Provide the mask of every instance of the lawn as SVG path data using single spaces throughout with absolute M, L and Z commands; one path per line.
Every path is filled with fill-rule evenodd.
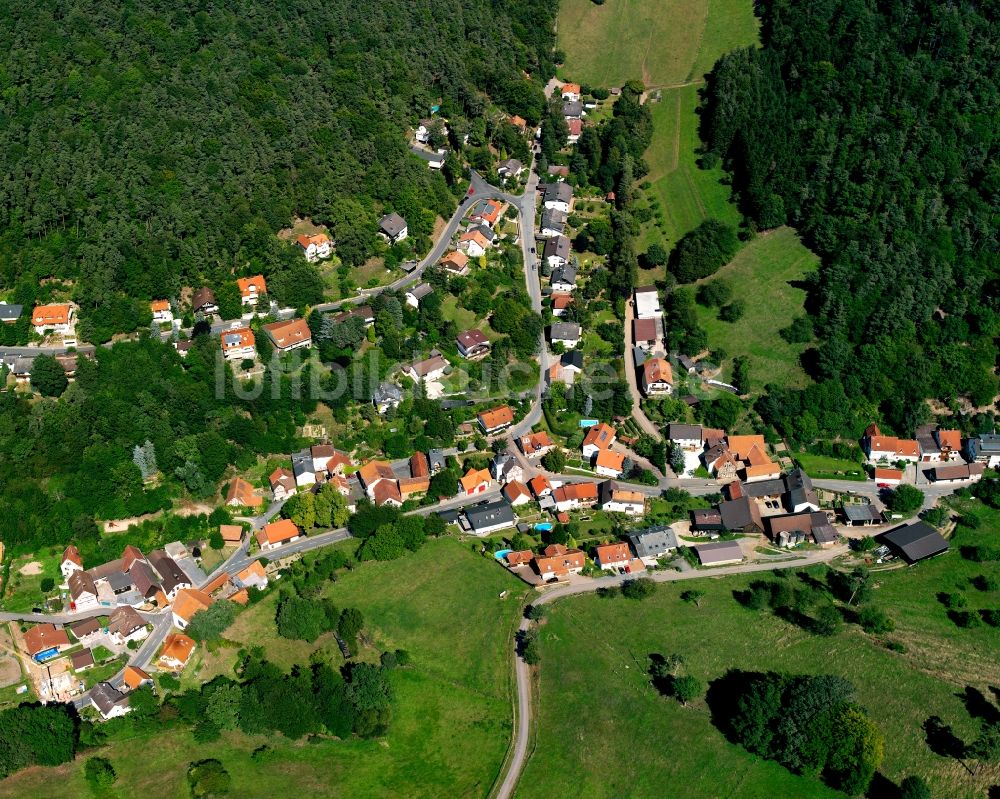
M 750 358 L 751 390 L 758 390 L 770 382 L 786 387 L 802 387 L 810 381 L 800 363 L 800 356 L 808 345 L 787 343 L 778 334 L 779 329 L 786 327 L 795 315 L 804 315 L 805 290 L 794 284 L 816 268 L 819 259 L 802 244 L 794 230 L 784 227 L 759 236 L 744 247 L 733 260 L 708 280 L 725 279 L 733 286 L 735 296 L 746 302 L 746 314 L 735 323 L 722 322 L 718 317 L 717 309 L 698 306 L 699 321 L 707 330 L 710 348 L 723 350 L 728 354 L 723 363 L 725 376 L 730 376 L 733 357 L 744 355 Z
M 791 455 L 806 472 L 811 477 L 815 479 L 834 479 L 863 481 L 868 478 L 860 462 L 804 452 L 796 452 Z
M 383 740 L 289 742 L 278 736 L 263 738 L 228 735 L 214 744 L 196 744 L 187 730 L 164 729 L 152 740 L 120 741 L 99 751 L 113 763 L 119 775 L 115 791 L 124 799 L 154 794 L 169 799 L 188 797 L 183 775 L 188 762 L 218 756 L 233 777 L 232 794 L 253 799 L 284 795 L 292 785 L 301 795 L 331 797 L 482 797 L 490 790 L 510 743 L 512 712 L 510 643 L 526 586 L 503 569 L 450 538 L 430 541 L 421 551 L 391 563 L 364 563 L 329 586 L 327 593 L 339 607 L 356 606 L 365 614 L 367 635 L 379 649 L 404 648 L 412 655 L 412 665 L 392 673 L 397 697 L 390 732 Z M 276 639 L 271 598 L 250 608 L 225 635 L 245 643 L 264 643 L 271 658 L 287 652 L 280 662 L 308 664 L 308 654 L 320 647 L 333 653 L 337 648 Z M 88 794 L 82 779 L 83 756 L 76 763 L 53 769 L 32 769 L 0 782 L 0 797 L 23 797 L 43 790 L 50 799 L 74 799 Z M 200 677 L 226 669 L 235 657 L 235 649 L 205 656 Z M 275 751 L 266 764 L 250 760 L 250 752 L 266 743 Z
M 884 733 L 886 753 L 881 772 L 896 784 L 908 774 L 918 773 L 930 780 L 934 797 L 977 798 L 1000 777 L 1000 767 L 984 765 L 974 778 L 957 762 L 930 752 L 921 725 L 936 713 L 968 742 L 978 729 L 959 696 L 970 685 L 991 697 L 989 686 L 999 684 L 1000 630 L 983 626 L 963 631 L 953 624 L 936 598 L 937 591 L 964 588 L 970 607 L 993 607 L 998 597 L 969 588 L 969 577 L 998 569 L 962 560 L 955 548 L 935 560 L 880 575 L 874 603 L 888 610 L 898 626 L 889 637 L 904 644 L 907 652 L 898 655 L 851 624 L 831 639 L 814 636 L 769 614 L 745 609 L 733 599 L 732 592 L 747 586 L 750 576 L 697 581 L 706 595 L 699 608 L 682 603 L 678 594 L 692 585 L 664 584 L 653 598 L 641 604 L 589 595 L 565 599 L 549 607 L 543 630 L 537 745 L 521 779 L 518 798 L 572 795 L 580 797 L 655 796 L 766 798 L 779 796 L 843 798 L 814 779 L 796 776 L 775 763 L 761 760 L 725 740 L 712 725 L 703 698 L 687 708 L 657 695 L 647 681 L 648 654 L 679 653 L 687 660 L 687 671 L 706 683 L 732 668 L 839 674 L 855 683 L 858 698 Z M 983 516 L 979 532 L 960 531 L 956 545 L 983 537 L 1000 538 L 1000 513 L 974 510 Z

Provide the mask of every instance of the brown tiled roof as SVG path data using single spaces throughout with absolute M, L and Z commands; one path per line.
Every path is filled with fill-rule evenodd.
M 514 414 L 509 406 L 501 406 L 490 410 L 479 413 L 477 417 L 484 428 L 488 431 L 513 423 L 514 419 Z

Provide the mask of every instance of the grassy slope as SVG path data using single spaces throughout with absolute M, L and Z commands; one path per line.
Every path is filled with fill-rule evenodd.
M 167 799 L 185 797 L 184 774 L 187 763 L 205 757 L 219 757 L 233 776 L 233 794 L 253 799 L 284 795 L 292 784 L 300 795 L 360 797 L 480 797 L 488 791 L 506 753 L 511 731 L 511 696 L 509 643 L 524 586 L 501 569 L 450 539 L 429 542 L 420 552 L 395 562 L 365 564 L 330 586 L 329 594 L 338 606 L 359 606 L 367 621 L 366 631 L 379 649 L 404 648 L 412 654 L 413 665 L 394 674 L 397 699 L 391 731 L 384 741 L 323 741 L 313 744 L 287 742 L 280 737 L 251 739 L 236 734 L 210 745 L 196 745 L 187 731 L 166 731 L 152 740 L 117 742 L 100 752 L 111 759 L 119 773 L 118 792 L 123 799 L 153 795 Z M 57 769 L 32 769 L 0 783 L 0 797 L 34 796 L 43 788 L 50 799 L 76 799 L 87 794 L 82 781 L 82 759 Z M 237 640 L 266 643 L 270 654 L 284 662 L 302 662 L 315 647 L 334 654 L 337 646 L 323 639 L 313 646 L 275 639 L 270 601 L 251 608 L 227 634 Z M 207 656 L 202 673 L 225 672 L 236 651 Z M 251 762 L 250 753 L 264 742 L 274 747 L 276 755 L 265 764 Z M 504 600 L 498 596 L 504 589 L 512 593 Z
M 660 697 L 650 688 L 645 672 L 648 653 L 680 653 L 686 658 L 689 671 L 705 682 L 733 668 L 843 674 L 857 685 L 858 695 L 886 736 L 886 755 L 882 771 L 897 784 L 906 774 L 919 773 L 931 780 L 935 796 L 976 797 L 1000 775 L 998 766 L 984 766 L 974 780 L 959 763 L 932 754 L 923 741 L 922 723 L 933 714 L 938 714 L 968 741 L 977 729 L 957 695 L 970 683 L 990 696 L 987 685 L 998 685 L 1000 631 L 984 627 L 964 631 L 949 622 L 935 592 L 966 586 L 969 577 L 998 567 L 970 564 L 955 551 L 915 568 L 883 574 L 876 599 L 898 622 L 892 638 L 907 644 L 907 654 L 894 654 L 853 626 L 831 639 L 816 638 L 774 617 L 740 607 L 731 596 L 750 579 L 705 580 L 698 585 L 707 595 L 699 609 L 680 602 L 678 585 L 662 586 L 657 596 L 643 605 L 588 596 L 564 600 L 551 607 L 543 631 L 539 733 L 536 748 L 522 779 L 518 798 L 570 795 L 581 797 L 656 796 L 768 798 L 773 796 L 842 797 L 814 780 L 796 776 L 729 743 L 712 726 L 703 699 L 687 709 Z M 995 606 L 997 598 L 967 589 L 971 607 Z M 1000 531 L 1000 513 L 985 520 L 995 539 Z M 967 540 L 983 533 L 963 533 Z
M 781 228 L 758 237 L 743 248 L 731 262 L 721 269 L 709 280 L 724 278 L 733 286 L 734 296 L 745 300 L 747 309 L 743 318 L 733 324 L 718 320 L 718 310 L 699 307 L 700 321 L 707 331 L 711 348 L 722 347 L 728 354 L 727 367 L 734 356 L 745 355 L 751 358 L 751 380 L 756 391 L 769 381 L 784 386 L 801 386 L 807 384 L 808 378 L 798 361 L 807 344 L 790 345 L 778 335 L 778 330 L 788 325 L 794 315 L 802 313 L 805 291 L 790 284 L 816 268 L 819 259 L 801 244 L 794 230 L 790 228 Z

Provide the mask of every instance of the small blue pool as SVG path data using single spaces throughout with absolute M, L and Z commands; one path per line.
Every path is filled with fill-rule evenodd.
M 552 530 L 554 525 L 548 522 L 534 524 L 534 530 L 541 532 L 547 532 Z
M 503 561 L 507 555 L 514 550 L 508 549 L 502 549 L 504 550 L 499 550 L 494 553 L 495 560 Z

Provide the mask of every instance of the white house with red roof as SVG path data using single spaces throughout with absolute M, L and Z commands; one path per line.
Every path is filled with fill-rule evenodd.
M 296 242 L 301 249 L 307 261 L 312 262 L 323 259 L 329 258 L 332 253 L 332 244 L 328 236 L 322 233 L 318 233 L 311 235 L 301 235 L 297 237 Z

